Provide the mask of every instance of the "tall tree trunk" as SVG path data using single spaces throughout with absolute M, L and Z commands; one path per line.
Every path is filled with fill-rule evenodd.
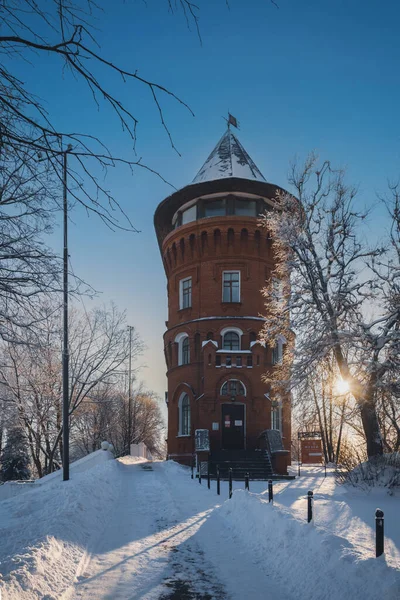
M 359 409 L 367 446 L 367 455 L 369 459 L 383 454 L 383 446 L 381 433 L 374 398 L 374 385 L 376 381 L 376 373 L 372 372 L 367 386 L 363 386 L 359 381 L 351 376 L 349 368 L 339 343 L 334 349 L 334 353 L 341 376 L 350 383 L 352 390 L 352 394 L 356 401 Z
M 345 407 L 345 403 L 344 401 L 342 408 L 339 431 L 336 448 L 336 454 L 334 458 L 334 463 L 335 461 L 337 465 L 339 461 L 339 459 L 341 446 L 343 427 L 344 423 Z
M 377 414 L 375 405 L 372 401 L 366 402 L 359 402 L 359 406 L 362 423 L 366 438 L 367 450 L 368 459 L 383 454 L 383 446 Z
M 327 439 L 327 433 L 322 420 L 321 411 L 320 407 L 318 403 L 318 399 L 316 391 L 312 381 L 310 386 L 312 391 L 314 401 L 317 413 L 319 425 L 321 433 L 325 462 L 328 462 Z

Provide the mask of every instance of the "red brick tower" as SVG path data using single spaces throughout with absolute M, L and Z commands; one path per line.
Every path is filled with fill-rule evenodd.
M 282 357 L 282 340 L 273 350 L 256 341 L 263 324 L 264 300 L 260 291 L 270 277 L 274 264 L 271 240 L 264 230 L 258 227 L 258 215 L 271 209 L 278 187 L 267 182 L 234 134 L 229 128 L 219 142 L 191 184 L 176 192 L 161 202 L 155 213 L 155 227 L 168 283 L 168 318 L 164 344 L 168 383 L 168 455 L 179 462 L 188 463 L 195 450 L 195 429 L 206 429 L 209 433 L 211 456 L 218 460 L 222 450 L 227 457 L 253 452 L 262 445 L 260 436 L 266 429 L 281 432 L 284 449 L 290 450 L 291 430 L 290 403 L 288 399 L 271 397 L 269 390 L 260 377 Z M 273 461 L 275 472 L 285 473 L 290 454 L 281 451 L 279 460 Z

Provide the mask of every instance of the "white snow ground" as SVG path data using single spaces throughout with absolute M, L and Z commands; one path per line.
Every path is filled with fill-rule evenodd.
M 251 482 L 251 493 L 244 492 L 242 482 L 235 482 L 233 498 L 228 500 L 227 482 L 221 482 L 221 496 L 217 496 L 215 481 L 209 491 L 206 482 L 191 481 L 189 471 L 173 463 L 153 462 L 151 472 L 129 457 L 100 465 L 84 473 L 77 474 L 67 483 L 56 481 L 18 497 L 0 502 L 0 585 L 3 600 L 240 600 L 310 600 L 335 600 L 342 597 L 354 600 L 398 600 L 400 596 L 400 498 L 375 489 L 367 493 L 336 485 L 331 473 L 325 480 L 322 469 L 309 468 L 299 480 L 274 484 L 275 506 L 269 505 L 265 483 Z M 385 556 L 374 558 L 374 512 L 377 505 L 385 511 L 386 540 Z M 315 495 L 313 526 L 306 523 L 306 492 L 311 488 Z

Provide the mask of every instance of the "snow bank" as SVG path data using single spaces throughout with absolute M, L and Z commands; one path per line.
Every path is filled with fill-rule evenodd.
M 31 492 L 0 503 L 0 588 L 2 592 L 2 600 L 56 600 L 74 579 L 79 564 L 87 547 L 103 529 L 108 515 L 113 509 L 113 502 L 119 491 L 120 481 L 119 469 L 124 467 L 116 461 L 107 461 L 92 468 L 89 476 L 84 472 L 74 472 L 69 482 L 62 482 L 59 477 L 53 478 L 45 485 L 33 486 Z
M 255 561 L 264 561 L 276 581 L 286 588 L 289 596 L 314 598 L 320 600 L 336 600 L 340 598 L 363 598 L 363 600 L 397 600 L 400 596 L 400 571 L 387 566 L 384 557 L 367 559 L 347 539 L 317 529 L 311 524 L 301 522 L 262 499 L 259 495 L 246 492 L 242 490 L 236 490 L 231 500 L 226 501 L 220 508 L 220 513 L 235 531 L 246 549 L 252 553 Z
M 22 482 L 18 481 L 9 481 L 0 486 L 0 501 L 3 500 L 8 499 L 31 490 L 33 485 L 35 484 L 35 481 L 26 481 Z
M 28 482 L 10 481 L 0 486 L 0 501 L 31 491 L 39 486 L 45 485 L 54 480 L 62 480 L 62 470 L 58 470 L 37 480 Z M 71 476 L 85 471 L 114 458 L 113 454 L 110 451 L 98 450 L 70 464 L 70 468 Z

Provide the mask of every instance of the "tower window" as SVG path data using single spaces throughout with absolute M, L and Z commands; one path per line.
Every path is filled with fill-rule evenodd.
M 182 225 L 183 225 L 196 220 L 197 214 L 197 206 L 195 205 L 191 207 L 182 212 Z
M 247 216 L 251 216 L 256 217 L 256 201 L 252 200 L 244 200 L 237 198 L 235 200 L 235 215 Z
M 182 342 L 182 365 L 186 365 L 190 363 L 190 350 L 189 337 L 185 337 Z
M 235 396 L 240 395 L 245 396 L 246 392 L 243 384 L 241 381 L 232 379 L 227 381 L 222 385 L 221 390 L 221 395 L 226 396 Z
M 281 339 L 278 339 L 277 343 L 276 344 L 272 350 L 272 363 L 273 365 L 282 364 L 283 358 L 283 343 Z
M 188 394 L 183 394 L 180 399 L 179 406 L 179 435 L 190 435 L 191 417 L 190 400 Z
M 192 306 L 192 279 L 193 278 L 190 277 L 180 280 L 180 309 L 188 308 Z
M 223 302 L 240 302 L 240 271 L 223 271 Z
M 231 350 L 233 351 L 240 350 L 240 338 L 238 333 L 231 331 L 229 331 L 223 335 L 223 349 L 226 350 Z
M 272 402 L 271 413 L 271 429 L 273 429 L 278 430 L 282 432 L 282 407 L 281 402 L 275 401 Z
M 215 200 L 208 202 L 204 203 L 204 216 L 207 217 L 222 216 L 226 214 L 226 208 L 225 199 Z
M 183 332 L 176 335 L 175 341 L 178 345 L 178 365 L 180 366 L 185 365 L 190 363 L 190 346 L 189 337 L 187 333 Z

